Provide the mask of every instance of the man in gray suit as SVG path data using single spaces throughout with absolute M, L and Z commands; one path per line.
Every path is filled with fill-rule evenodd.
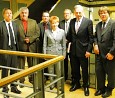
M 37 51 L 37 46 L 36 41 L 39 40 L 39 34 L 40 36 L 39 28 L 36 21 L 32 19 L 28 18 L 29 14 L 29 9 L 26 7 L 21 7 L 19 11 L 20 11 L 20 18 L 15 21 L 17 23 L 19 30 L 19 41 L 18 39 L 19 43 L 19 50 L 25 52 L 29 52 L 36 53 Z M 37 63 L 35 58 L 29 57 L 27 57 L 28 67 L 32 67 L 33 65 Z M 21 57 L 19 58 L 20 68 L 23 69 L 24 69 L 25 65 L 24 67 L 25 63 L 25 57 Z M 33 78 L 31 74 L 29 77 L 29 82 L 32 83 L 33 83 Z M 24 79 L 21 79 L 20 82 L 23 83 L 24 83 Z
M 109 15 L 110 13 L 109 9 L 105 6 L 104 7 L 100 7 L 100 8 L 98 12 L 99 15 L 102 21 L 100 22 L 96 25 L 96 29 L 94 41 L 95 41 L 94 44 L 94 51 L 96 55 L 96 67 L 97 83 L 97 91 L 95 92 L 95 96 L 101 95 L 101 93 L 103 98 L 109 97 L 112 93 L 112 91 L 115 85 L 115 57 L 114 59 L 115 53 L 115 22 L 112 20 L 111 20 Z M 107 81 L 108 81 L 107 86 L 107 88 L 105 85 L 106 75 L 108 76 Z
M 74 8 L 74 13 L 76 17 L 77 18 L 73 18 L 70 22 L 70 27 L 69 31 L 67 35 L 67 39 L 70 43 L 71 42 L 70 52 L 72 53 L 70 53 L 71 59 L 70 59 L 72 70 L 71 69 L 72 73 L 72 87 L 70 89 L 71 92 L 77 90 L 75 89 L 79 89 L 81 87 L 80 82 L 81 77 L 80 72 L 80 67 L 81 65 L 82 72 L 83 82 L 84 92 L 85 96 L 89 96 L 88 81 L 88 58 L 89 58 L 92 51 L 93 41 L 93 24 L 91 20 L 85 17 L 84 18 L 83 7 L 80 5 L 76 5 Z
M 12 11 L 10 9 L 6 8 L 3 9 L 3 14 L 4 20 L 0 22 L 0 49 L 13 51 L 17 51 L 18 49 L 18 28 L 16 24 L 16 22 L 15 24 L 12 20 Z M 0 65 L 7 66 L 5 67 L 10 67 L 17 68 L 17 56 L 11 55 L 0 54 Z M 15 84 L 11 84 L 11 92 L 13 92 L 19 94 L 22 92 L 18 90 Z M 4 78 L 8 76 L 8 69 L 4 68 L 2 68 L 2 76 L 0 77 Z M 8 93 L 9 89 L 8 90 L 8 86 L 4 86 L 2 91 Z M 16 70 L 11 70 L 10 68 L 10 75 L 11 75 L 17 72 Z M 9 96 L 4 96 L 4 98 L 9 98 Z

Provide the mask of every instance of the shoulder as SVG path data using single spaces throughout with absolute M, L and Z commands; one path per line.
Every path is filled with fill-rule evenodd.
M 6 22 L 4 21 L 0 21 L 0 25 L 4 24 Z
M 65 20 L 62 20 L 58 23 L 62 24 L 60 23 L 65 23 Z
M 29 22 L 37 23 L 36 20 L 29 18 L 28 19 Z
M 83 17 L 83 20 L 90 22 L 92 22 L 92 20 L 86 17 Z

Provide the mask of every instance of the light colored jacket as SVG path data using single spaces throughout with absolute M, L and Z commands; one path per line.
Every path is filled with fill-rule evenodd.
M 56 32 L 57 32 L 57 34 L 56 38 L 54 38 L 53 33 L 51 30 L 47 29 L 45 32 L 44 36 L 43 49 L 44 54 L 50 54 L 57 55 L 61 55 L 65 56 L 66 54 L 66 40 L 65 33 L 63 29 L 59 29 L 59 27 Z

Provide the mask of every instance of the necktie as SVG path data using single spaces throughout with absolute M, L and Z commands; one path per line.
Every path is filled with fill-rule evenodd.
M 65 29 L 66 34 L 68 31 L 69 24 L 66 20 L 66 22 L 65 26 L 66 24 Z
M 106 23 L 104 21 L 102 24 L 102 32 L 104 30 L 105 26 Z
M 11 28 L 10 23 L 8 24 L 10 37 L 11 47 L 14 45 L 14 40 L 13 33 Z
M 78 20 L 76 23 L 76 29 L 75 27 L 76 31 L 76 35 L 79 29 L 79 27 L 80 25 Z
M 45 30 L 49 28 L 48 27 L 47 23 L 44 23 L 43 25 Z

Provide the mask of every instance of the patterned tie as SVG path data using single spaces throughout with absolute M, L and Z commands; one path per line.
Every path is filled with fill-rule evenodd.
M 14 40 L 13 33 L 11 28 L 10 23 L 8 24 L 10 37 L 11 47 L 14 45 Z

